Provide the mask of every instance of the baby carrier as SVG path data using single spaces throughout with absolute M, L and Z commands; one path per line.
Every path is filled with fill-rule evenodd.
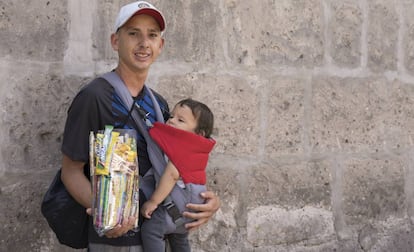
M 152 123 L 148 120 L 137 104 L 135 104 L 128 90 L 123 82 L 115 72 L 110 72 L 100 76 L 110 83 L 126 107 L 138 106 L 138 109 L 133 109 L 131 114 L 141 135 L 143 136 L 147 144 L 147 150 L 152 166 L 144 176 L 140 178 L 140 188 L 148 200 L 155 189 L 155 188 L 166 166 L 167 161 L 162 151 L 150 136 L 145 126 L 151 127 Z M 180 232 L 185 232 L 184 224 L 185 224 L 194 220 L 189 219 L 182 216 L 183 211 L 191 211 L 185 207 L 188 202 L 199 204 L 204 203 L 204 199 L 200 196 L 200 193 L 206 191 L 205 185 L 186 183 L 185 188 L 175 185 L 169 196 L 164 201 L 163 205 L 171 217 L 171 221 L 167 221 L 169 224 L 168 230 L 177 230 L 173 233 Z M 156 120 L 159 122 L 164 123 L 164 118 L 158 103 L 154 95 L 150 89 L 145 86 L 146 91 L 150 96 L 156 112 Z

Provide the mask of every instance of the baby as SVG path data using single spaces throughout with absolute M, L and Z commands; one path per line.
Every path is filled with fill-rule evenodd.
M 161 204 L 170 193 L 177 182 L 181 178 L 185 185 L 189 183 L 196 184 L 205 185 L 206 181 L 206 174 L 205 170 L 208 160 L 208 156 L 215 144 L 214 140 L 210 138 L 213 130 L 214 117 L 210 109 L 203 103 L 190 99 L 186 99 L 179 102 L 175 105 L 170 118 L 165 124 L 157 123 L 149 130 L 151 136 L 169 158 L 169 161 L 154 192 L 149 200 L 145 202 L 141 209 L 141 213 L 146 219 L 142 225 L 142 236 L 144 251 L 164 251 L 165 247 L 164 235 L 171 234 L 167 236 L 173 251 L 191 251 L 188 239 L 188 232 L 175 232 L 167 229 L 166 224 L 168 212 L 165 207 Z

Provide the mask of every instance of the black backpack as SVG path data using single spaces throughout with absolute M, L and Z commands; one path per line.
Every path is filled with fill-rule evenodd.
M 86 209 L 75 200 L 72 197 L 67 191 L 61 179 L 61 170 L 59 169 L 47 191 L 44 196 L 41 206 L 41 212 L 46 219 L 50 227 L 54 232 L 60 243 L 77 249 L 83 248 L 87 248 L 88 244 L 88 219 L 89 217 L 86 212 Z M 89 178 L 89 174 L 87 171 L 86 174 Z

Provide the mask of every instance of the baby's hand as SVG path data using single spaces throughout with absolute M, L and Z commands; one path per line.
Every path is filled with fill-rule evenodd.
M 144 218 L 150 219 L 152 214 L 155 210 L 157 208 L 157 204 L 153 203 L 150 199 L 149 201 L 145 202 L 141 209 L 141 214 L 142 214 Z

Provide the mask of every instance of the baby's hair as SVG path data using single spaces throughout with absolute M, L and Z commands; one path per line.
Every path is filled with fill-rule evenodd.
M 214 123 L 214 116 L 210 109 L 209 109 L 207 105 L 198 101 L 189 98 L 180 101 L 174 106 L 186 106 L 190 108 L 193 114 L 197 121 L 197 126 L 195 130 L 195 133 L 203 136 L 207 138 L 209 138 L 211 135 L 213 131 Z

